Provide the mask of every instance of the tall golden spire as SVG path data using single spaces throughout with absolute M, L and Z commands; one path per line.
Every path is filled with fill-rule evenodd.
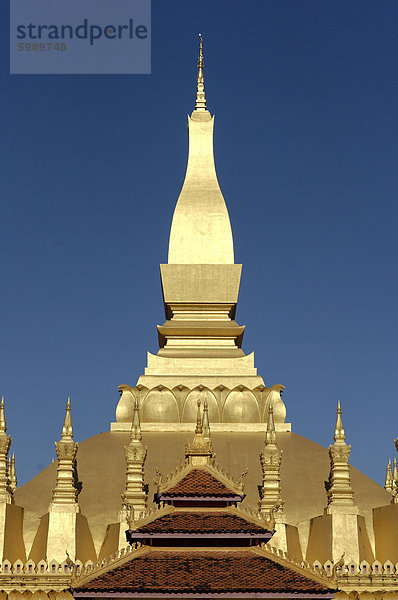
M 17 487 L 17 481 L 15 465 L 15 456 L 13 452 L 10 462 L 9 460 L 9 486 L 12 494 L 13 494 Z
M 202 425 L 201 412 L 200 408 L 201 404 L 201 402 L 198 398 L 197 405 L 197 415 L 195 432 L 196 436 L 198 434 L 202 434 L 203 432 Z
M 208 408 L 208 404 L 207 400 L 204 400 L 203 414 L 202 421 L 202 429 L 203 435 L 206 440 L 210 440 L 210 428 L 209 419 Z
M 282 452 L 278 449 L 277 445 L 273 412 L 273 407 L 271 403 L 268 408 L 268 415 L 267 428 L 265 436 L 265 445 L 264 449 L 260 454 L 260 460 L 262 469 L 263 477 L 261 492 L 261 499 L 259 503 L 259 510 L 262 514 L 271 516 L 273 512 L 282 509 L 283 503 L 281 498 L 280 479 L 280 470 L 282 458 Z
M 351 486 L 349 467 L 349 459 L 351 446 L 346 444 L 345 439 L 345 434 L 342 421 L 342 412 L 339 400 L 337 408 L 337 416 L 334 435 L 334 444 L 329 446 L 330 468 L 328 496 L 328 505 L 325 511 L 330 514 L 335 509 L 340 510 L 342 506 L 354 506 L 354 493 Z
M 186 463 L 197 466 L 214 463 L 214 453 L 210 437 L 206 437 L 203 433 L 203 429 L 201 413 L 201 401 L 197 400 L 197 416 L 194 439 L 193 439 L 192 443 L 186 446 Z
M 58 462 L 56 485 L 53 491 L 53 497 L 51 507 L 70 505 L 74 507 L 78 511 L 77 499 L 78 491 L 75 485 L 75 461 L 78 448 L 78 444 L 73 441 L 73 432 L 71 414 L 71 404 L 69 396 L 66 407 L 66 412 L 61 435 L 61 440 L 55 443 Z
M 393 489 L 393 479 L 391 465 L 391 460 L 390 458 L 387 465 L 385 483 L 384 488 L 390 493 L 392 493 Z
M 8 461 L 8 454 L 12 439 L 6 432 L 7 431 L 4 406 L 4 397 L 2 397 L 0 405 L 0 502 L 10 503 L 13 502 L 11 490 L 9 484 Z
M 335 442 L 339 441 L 343 441 L 344 443 L 345 438 L 345 434 L 343 426 L 341 414 L 342 414 L 341 405 L 339 400 L 338 402 L 337 411 L 337 415 L 335 428 L 334 439 Z
M 0 431 L 5 433 L 7 431 L 5 415 L 4 404 L 4 397 L 3 395 L 1 400 L 0 407 Z
M 67 402 L 66 409 L 66 413 L 63 426 L 62 433 L 62 439 L 73 439 L 73 432 L 71 416 L 71 406 L 70 397 L 68 397 Z
M 145 490 L 144 471 L 144 466 L 147 454 L 147 448 L 142 445 L 142 436 L 139 413 L 139 401 L 135 397 L 134 404 L 134 409 L 131 429 L 130 434 L 130 443 L 125 447 L 126 469 L 126 482 L 125 491 L 122 496 L 123 510 L 128 512 L 133 521 L 140 517 L 141 513 L 145 512 L 147 507 L 147 494 Z
M 198 67 L 197 86 L 197 90 L 195 106 L 195 110 L 203 111 L 207 110 L 206 105 L 206 101 L 204 87 L 204 81 L 203 68 L 204 64 L 203 57 L 203 39 L 201 34 L 199 34 L 200 42 L 199 48 Z

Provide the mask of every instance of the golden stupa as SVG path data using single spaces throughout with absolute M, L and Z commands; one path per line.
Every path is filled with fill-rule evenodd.
M 341 597 L 353 592 L 364 598 L 373 593 L 377 599 L 398 598 L 398 542 L 397 469 L 387 471 L 386 490 L 348 464 L 350 449 L 345 440 L 341 408 L 338 404 L 333 444 L 327 449 L 291 431 L 282 397 L 283 384 L 267 387 L 255 367 L 254 354 L 245 355 L 241 347 L 245 328 L 234 321 L 242 266 L 235 263 L 232 232 L 227 208 L 217 180 L 213 154 L 213 118 L 207 108 L 204 86 L 202 39 L 200 43 L 195 109 L 188 118 L 189 150 L 186 177 L 173 214 L 167 263 L 160 266 L 166 322 L 158 328 L 159 350 L 156 356 L 148 352 L 147 365 L 135 386 L 119 385 L 121 395 L 110 430 L 78 443 L 74 442 L 69 399 L 60 442 L 56 446 L 58 459 L 21 488 L 16 488 L 14 459 L 8 459 L 10 439 L 6 432 L 3 402 L 0 409 L 0 535 L 1 589 L 9 595 L 28 590 L 44 597 L 68 588 L 71 563 L 83 565 L 116 556 L 126 544 L 125 531 L 130 520 L 152 509 L 157 473 L 167 474 L 179 464 L 194 432 L 198 399 L 206 408 L 209 419 L 208 428 L 218 461 L 237 478 L 244 474 L 245 506 L 274 518 L 276 532 L 269 543 L 282 555 L 307 563 L 337 579 Z

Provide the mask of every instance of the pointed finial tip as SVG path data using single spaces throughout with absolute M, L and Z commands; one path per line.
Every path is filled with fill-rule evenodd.
M 339 399 L 338 402 L 337 409 L 341 411 L 341 404 Z

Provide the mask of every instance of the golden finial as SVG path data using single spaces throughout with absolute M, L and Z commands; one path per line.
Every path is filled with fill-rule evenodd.
M 397 460 L 398 459 L 394 458 L 394 465 L 392 475 L 393 481 L 397 487 L 398 484 L 398 475 Z
M 204 87 L 204 81 L 203 68 L 204 64 L 203 57 L 203 39 L 201 34 L 199 34 L 200 42 L 199 48 L 198 67 L 197 86 L 197 90 L 195 106 L 195 110 L 206 111 L 206 103 Z
M 4 397 L 3 395 L 1 400 L 0 407 L 0 431 L 5 432 L 7 431 L 5 415 L 4 406 Z
M 130 435 L 130 439 L 132 440 L 136 440 L 141 441 L 142 439 L 142 435 L 140 422 L 139 411 L 139 402 L 137 398 L 135 398 L 134 403 L 134 410 L 133 415 L 132 426 Z
M 201 401 L 198 398 L 197 405 L 197 418 L 196 423 L 195 434 L 202 434 L 203 430 L 202 429 L 201 410 L 200 412 Z
M 273 412 L 273 408 L 272 404 L 269 404 L 268 411 L 267 432 L 266 430 L 265 441 L 266 445 L 272 444 L 276 444 L 276 439 L 275 426 Z
M 334 440 L 337 441 L 344 441 L 345 439 L 345 434 L 342 421 L 342 413 L 340 401 L 338 401 L 337 412 L 337 416 L 335 428 Z
M 207 400 L 204 400 L 203 412 L 202 423 L 202 429 L 205 439 L 209 440 L 210 438 L 210 430 L 209 419 L 208 408 L 208 404 Z
M 12 493 L 14 492 L 17 487 L 17 481 L 15 465 L 15 456 L 13 452 L 9 465 L 9 473 L 10 485 Z
M 68 397 L 67 402 L 66 409 L 66 413 L 62 430 L 62 439 L 72 439 L 73 437 L 73 432 L 71 416 L 71 406 L 70 397 Z
M 384 488 L 389 492 L 391 493 L 393 488 L 393 479 L 391 465 L 391 459 L 389 459 L 387 466 L 386 473 L 385 484 Z

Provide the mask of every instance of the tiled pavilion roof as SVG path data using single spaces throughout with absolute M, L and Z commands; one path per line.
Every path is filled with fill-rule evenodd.
M 217 551 L 150 550 L 109 571 L 98 575 L 74 590 L 75 598 L 116 595 L 120 594 L 124 597 L 146 596 L 154 594 L 158 597 L 174 595 L 194 595 L 198 597 L 243 595 L 249 597 L 314 598 L 333 598 L 333 591 L 324 585 L 253 550 L 238 551 L 224 550 Z
M 181 480 L 167 490 L 163 490 L 159 496 L 171 498 L 184 497 L 206 497 L 229 498 L 238 496 L 235 490 L 230 489 L 223 483 L 206 470 L 202 469 L 193 469 L 186 474 Z
M 202 512 L 176 512 L 162 516 L 137 528 L 132 533 L 132 537 L 136 534 L 162 534 L 173 533 L 196 534 L 216 533 L 221 534 L 255 534 L 264 536 L 268 531 L 265 527 L 251 522 L 238 515 L 227 512 L 212 511 Z

